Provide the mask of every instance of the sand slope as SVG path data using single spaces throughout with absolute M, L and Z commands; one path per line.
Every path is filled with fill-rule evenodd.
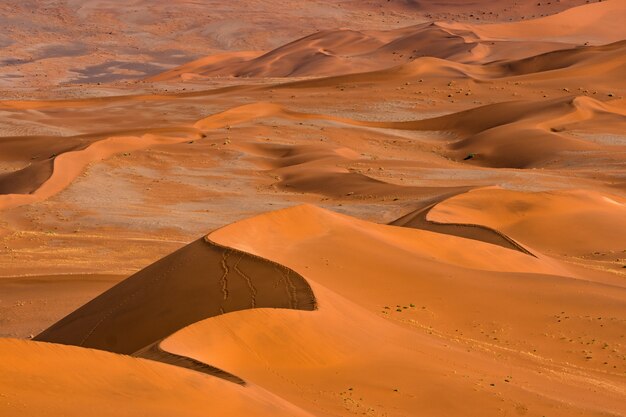
M 373 415 L 409 415 L 427 410 L 430 416 L 471 409 L 470 415 L 500 415 L 506 410 L 569 416 L 621 414 L 626 391 L 620 376 L 625 366 L 619 352 L 625 288 L 602 282 L 541 254 L 536 256 L 484 242 L 422 230 L 374 224 L 306 205 L 265 214 L 226 226 L 154 264 L 105 293 L 38 336 L 37 340 L 61 342 L 135 354 L 193 370 L 213 382 L 221 379 L 246 395 L 275 395 L 282 398 L 275 407 L 297 407 L 315 415 L 341 415 L 362 410 Z M 205 278 L 213 270 L 215 281 Z M 604 313 L 595 318 L 600 305 Z M 574 348 L 580 339 L 584 347 Z
M 575 190 L 531 193 L 526 193 L 494 188 L 471 191 L 454 197 L 436 205 L 428 214 L 426 218 L 441 222 L 479 223 L 502 230 L 527 244 L 547 251 L 578 256 L 586 255 L 615 253 L 611 260 L 620 257 L 626 247 L 626 240 L 622 232 L 626 218 L 626 203 L 622 197 L 590 191 Z
M 229 54 L 210 56 L 149 78 L 150 82 L 218 76 L 241 77 L 318 77 L 379 70 L 407 63 L 424 56 L 467 64 L 483 64 L 495 61 L 526 59 L 531 56 L 543 54 L 577 45 L 600 45 L 622 41 L 626 34 L 618 22 L 626 16 L 626 8 L 619 0 L 610 0 L 604 2 L 584 5 L 570 9 L 555 15 L 522 22 L 479 25 L 437 22 L 386 31 L 358 31 L 351 29 L 326 30 L 315 33 L 256 57 L 254 53 Z M 521 68 L 529 69 L 526 64 L 506 66 L 519 73 Z M 557 62 L 563 62 L 562 53 Z
M 447 415 L 454 406 L 438 393 L 450 393 L 467 404 L 483 404 L 480 415 L 500 415 L 503 411 L 489 400 L 491 386 L 441 376 L 457 373 L 466 366 L 477 366 L 471 374 L 483 375 L 482 382 L 502 371 L 500 360 L 507 362 L 507 375 L 523 375 L 524 389 L 518 392 L 512 377 L 503 390 L 495 388 L 508 404 L 532 404 L 532 410 L 550 409 L 556 415 L 586 415 L 623 412 L 624 385 L 619 382 L 619 354 L 611 359 L 613 376 L 605 398 L 598 403 L 590 397 L 596 374 L 611 368 L 566 349 L 572 342 L 536 332 L 538 322 L 547 328 L 561 325 L 563 334 L 608 337 L 607 344 L 620 343 L 619 317 L 625 289 L 586 281 L 547 259 L 538 260 L 522 253 L 479 242 L 455 252 L 455 244 L 464 245 L 465 239 L 415 230 L 369 224 L 303 205 L 234 224 L 208 235 L 211 239 L 285 263 L 309 279 L 319 300 L 319 312 L 286 314 L 258 311 L 235 313 L 185 329 L 162 343 L 164 349 L 187 354 L 269 387 L 298 403 L 303 400 L 301 383 L 313 392 L 321 388 L 324 404 L 366 405 L 388 411 L 394 403 L 398 415 L 410 414 L 424 406 L 433 415 Z M 605 305 L 611 323 L 603 330 L 585 318 L 597 305 Z M 322 367 L 351 379 L 328 386 Z M 496 351 L 498 360 L 481 358 L 486 339 L 491 352 Z M 585 346 L 587 356 L 606 355 L 601 347 Z M 267 374 L 259 364 L 258 357 L 279 375 Z M 272 323 L 270 340 L 260 323 Z M 418 334 L 406 335 L 395 324 L 414 330 Z M 568 317 L 569 323 L 560 325 L 555 316 Z M 491 261 L 488 272 L 483 270 L 482 259 Z M 563 384 L 556 389 L 551 381 L 554 376 Z M 438 398 L 426 406 L 420 398 Z M 292 321 L 302 323 L 294 335 Z M 368 379 L 374 365 L 376 380 Z M 236 348 L 244 338 L 245 351 Z M 480 323 L 490 323 L 488 334 Z M 285 354 L 290 344 L 296 354 Z M 437 361 L 443 347 L 445 360 Z M 524 270 L 516 270 L 518 257 Z M 503 262 L 494 271 L 494 262 Z M 354 387 L 351 394 L 344 386 Z M 458 352 L 453 346 L 465 346 Z M 572 374 L 589 376 L 580 379 Z M 367 361 L 367 371 L 361 371 Z
M 87 414 L 98 416 L 135 416 L 139 415 L 168 416 L 174 415 L 183 416 L 247 416 L 251 415 L 266 416 L 305 416 L 309 414 L 266 392 L 253 388 L 243 388 L 235 384 L 199 373 L 151 361 L 99 351 L 74 347 L 12 339 L 0 339 L 0 385 L 2 400 L 0 404 L 0 415 L 47 415 L 80 416 Z
M 131 354 L 149 346 L 184 326 L 205 318 L 241 309 L 262 307 L 293 308 L 309 310 L 315 308 L 315 299 L 307 283 L 298 275 L 279 265 L 251 256 L 239 251 L 220 247 L 202 240 L 198 240 L 142 270 L 85 305 L 34 338 L 38 340 L 95 348 L 121 353 Z
M 626 18 L 626 7 L 621 0 L 608 0 L 575 7 L 554 15 L 528 21 L 511 23 L 501 23 L 482 25 L 474 25 L 470 27 L 480 36 L 492 39 L 518 39 L 565 40 L 575 43 L 580 43 L 602 44 L 620 41 L 626 38 L 626 30 L 620 22 Z

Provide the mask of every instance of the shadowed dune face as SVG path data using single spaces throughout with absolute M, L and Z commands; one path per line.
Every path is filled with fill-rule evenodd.
M 12 173 L 0 174 L 0 194 L 27 194 L 31 193 L 40 187 L 52 174 L 53 160 L 49 160 L 32 164 L 20 170 L 12 172 Z
M 311 310 L 315 308 L 315 298 L 307 282 L 299 275 L 282 266 L 239 251 L 221 247 L 200 239 L 137 273 L 85 305 L 34 338 L 38 340 L 94 348 L 118 353 L 131 354 L 147 347 L 179 329 L 202 319 L 241 309 L 267 307 Z

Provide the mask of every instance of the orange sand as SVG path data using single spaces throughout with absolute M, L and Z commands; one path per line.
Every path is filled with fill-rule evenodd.
M 155 2 L 141 0 L 133 3 L 84 1 L 79 5 L 7 2 L 1 6 L 0 131 L 0 416 L 32 415 L 63 416 L 387 416 L 626 416 L 626 99 L 626 4 L 622 1 L 326 1 L 318 0 Z

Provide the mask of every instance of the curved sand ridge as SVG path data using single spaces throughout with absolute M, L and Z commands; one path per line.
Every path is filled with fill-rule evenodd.
M 486 66 L 498 70 L 500 77 L 517 77 L 521 80 L 525 79 L 539 81 L 554 78 L 565 78 L 596 79 L 601 82 L 601 77 L 611 79 L 611 85 L 617 88 L 621 88 L 623 82 L 619 76 L 626 68 L 626 41 L 621 40 L 616 42 L 600 46 L 581 46 L 574 48 L 549 52 L 518 60 L 510 60 L 502 62 L 496 62 Z
M 311 310 L 315 308 L 315 298 L 307 282 L 299 275 L 284 267 L 234 249 L 225 248 L 204 240 L 200 239 L 138 272 L 77 310 L 34 338 L 38 340 L 101 349 L 119 353 L 132 354 L 147 348 L 180 328 L 205 318 L 241 309 L 266 307 Z
M 456 62 L 450 60 L 427 56 L 418 58 L 406 63 L 375 71 L 361 72 L 288 82 L 271 87 L 274 88 L 304 88 L 336 86 L 345 83 L 357 84 L 382 83 L 390 80 L 410 82 L 421 82 L 425 78 L 453 80 L 458 79 L 470 79 L 479 82 L 486 82 L 500 80 L 509 80 L 513 82 L 543 82 L 553 80 L 568 80 L 573 83 L 592 82 L 599 87 L 614 89 L 626 87 L 621 75 L 626 69 L 624 54 L 626 47 L 624 40 L 610 44 L 601 46 L 580 46 L 533 54 L 521 59 L 512 59 L 506 56 L 498 57 L 496 61 L 481 64 Z
M 166 415 L 384 417 L 472 415 L 497 416 L 605 417 L 626 415 L 626 328 L 624 156 L 626 65 L 626 3 L 620 0 L 600 1 L 543 19 L 527 19 L 584 2 L 421 0 L 306 5 L 307 22 L 283 22 L 288 7 L 250 2 L 242 18 L 211 23 L 212 16 L 189 16 L 190 1 L 156 6 L 141 0 L 138 15 L 92 1 L 78 8 L 80 14 L 104 17 L 111 33 L 71 40 L 63 26 L 78 18 L 65 7 L 58 7 L 60 44 L 53 45 L 37 19 L 37 8 L 7 5 L 0 14 L 15 22 L 32 13 L 32 32 L 8 29 L 0 38 L 7 57 L 1 79 L 10 97 L 72 97 L 64 100 L 0 101 L 4 121 L 0 161 L 0 209 L 6 208 L 0 227 L 5 275 L 83 270 L 135 270 L 190 238 L 200 223 L 217 225 L 293 202 L 316 202 L 359 217 L 385 222 L 409 211 L 390 225 L 377 224 L 308 205 L 267 213 L 223 227 L 140 271 L 72 313 L 36 337 L 39 341 L 0 340 L 0 415 Z M 28 336 L 119 279 L 86 285 L 81 277 L 52 276 L 3 282 L 0 321 Z M 266 50 L 227 52 L 198 59 L 142 81 L 70 85 L 75 81 L 147 76 L 165 61 L 208 54 L 208 47 Z M 389 30 L 362 30 L 406 25 L 423 17 L 472 21 L 526 19 L 512 24 L 429 23 Z M 153 50 L 115 43 L 131 26 L 148 30 L 141 38 L 162 45 Z M 49 198 L 70 185 L 91 163 L 132 151 L 91 170 L 75 186 L 44 204 L 9 209 Z M 121 54 L 95 54 L 85 61 L 80 50 L 100 38 Z M 256 17 L 270 33 L 255 36 L 246 25 Z M 340 27 L 343 18 L 351 28 L 327 30 L 284 44 L 317 28 Z M 19 35 L 34 48 L 7 45 Z M 219 15 L 227 18 L 237 6 L 222 5 Z M 77 57 L 54 57 L 59 50 L 72 54 L 77 46 Z M 212 32 L 200 43 L 192 40 L 206 30 Z M 178 29 L 181 16 L 191 24 Z
M 269 255 L 272 249 L 278 250 L 279 240 L 284 237 L 286 241 L 301 237 L 308 241 L 314 238 L 322 239 L 328 234 L 336 234 L 338 239 L 346 243 L 346 248 L 353 245 L 360 249 L 371 240 L 372 246 L 398 246 L 399 256 L 412 252 L 415 258 L 431 259 L 436 262 L 458 267 L 489 271 L 530 272 L 570 276 L 574 276 L 570 271 L 542 256 L 538 258 L 518 251 L 514 251 L 489 243 L 477 241 L 471 243 L 477 253 L 492 253 L 488 260 L 480 256 L 474 256 L 466 249 L 467 239 L 461 237 L 422 230 L 371 223 L 329 211 L 310 205 L 302 205 L 261 215 L 249 220 L 243 220 L 211 233 L 207 236 L 211 241 L 261 256 L 256 246 L 247 244 L 262 239 Z M 351 235 L 361 236 L 360 241 L 347 245 Z M 250 235 L 245 238 L 240 234 L 245 232 Z M 237 237 L 242 237 L 241 241 L 237 241 Z
M 452 33 L 436 24 L 428 23 L 409 28 L 386 31 L 359 31 L 344 29 L 322 31 L 305 37 L 278 48 L 260 56 L 249 59 L 241 55 L 239 63 L 227 55 L 210 56 L 147 79 L 151 81 L 167 81 L 179 78 L 227 76 L 236 77 L 294 77 L 313 76 L 318 77 L 367 71 L 373 71 L 408 62 L 418 57 L 428 56 L 462 62 L 471 62 L 479 60 L 474 49 L 477 44 L 468 45 L 469 40 L 465 36 Z
M 468 155 L 473 156 L 469 162 L 484 166 L 500 168 L 529 168 L 543 166 L 564 152 L 581 152 L 604 149 L 600 145 L 569 135 L 564 130 L 571 126 L 593 126 L 622 123 L 624 118 L 624 108 L 621 101 L 614 105 L 600 102 L 588 97 L 576 97 L 572 98 L 561 98 L 542 102 L 526 101 L 507 102 L 488 105 L 432 119 L 393 123 L 386 126 L 398 129 L 417 130 L 437 130 L 454 132 L 459 136 L 459 140 L 449 143 L 450 155 L 460 161 Z M 575 159 L 570 154 L 568 160 Z
M 10 193 L 0 195 L 0 209 L 4 209 L 32 203 L 44 200 L 56 194 L 71 184 L 74 179 L 79 176 L 90 163 L 99 161 L 120 153 L 143 149 L 153 145 L 172 143 L 176 143 L 189 140 L 189 137 L 174 137 L 151 134 L 145 134 L 141 136 L 120 136 L 110 137 L 96 142 L 80 150 L 68 151 L 54 157 L 51 169 L 49 163 L 32 164 L 28 167 L 7 176 L 9 186 L 4 189 Z M 3 181 L 0 177 L 0 185 Z
M 541 102 L 521 101 L 492 104 L 436 118 L 402 122 L 376 122 L 360 121 L 337 117 L 293 112 L 274 104 L 260 103 L 242 106 L 199 121 L 193 126 L 201 130 L 218 128 L 247 121 L 254 117 L 281 117 L 291 119 L 321 119 L 358 126 L 419 131 L 448 131 L 458 134 L 460 139 L 449 144 L 451 156 L 460 161 L 470 153 L 476 156 L 469 162 L 485 166 L 496 167 L 527 168 L 540 166 L 564 151 L 582 151 L 601 150 L 602 146 L 568 135 L 562 131 L 570 125 L 580 125 L 619 123 L 623 121 L 626 111 L 621 101 L 606 103 L 584 96 L 585 97 L 562 98 Z
M 132 136 L 112 137 L 95 142 L 83 149 L 65 152 L 53 158 L 51 170 L 48 163 L 42 164 L 33 164 L 22 170 L 6 175 L 6 180 L 0 177 L 0 185 L 6 184 L 4 191 L 10 194 L 0 195 L 0 209 L 5 209 L 44 200 L 57 193 L 66 187 L 91 163 L 96 162 L 116 154 L 146 148 L 153 145 L 178 143 L 198 138 L 201 130 L 216 129 L 260 118 L 276 116 L 295 119 L 321 119 L 342 121 L 362 125 L 366 124 L 344 119 L 316 115 L 300 114 L 286 110 L 280 106 L 268 103 L 258 103 L 250 105 L 245 105 L 210 116 L 195 123 L 192 129 L 185 127 L 171 130 L 179 132 L 179 136 L 169 136 L 147 133 L 141 136 Z M 377 184 L 382 183 L 363 176 L 357 179 L 367 185 L 372 183 Z M 180 136 L 186 129 L 187 135 Z

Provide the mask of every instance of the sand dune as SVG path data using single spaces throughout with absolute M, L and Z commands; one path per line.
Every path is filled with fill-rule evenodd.
M 53 164 L 47 163 L 31 164 L 26 168 L 8 175 L 4 182 L 10 184 L 3 188 L 4 193 L 0 197 L 0 209 L 5 209 L 44 200 L 57 193 L 69 185 L 84 169 L 89 164 L 107 158 L 114 154 L 145 148 L 151 145 L 162 143 L 172 143 L 190 140 L 186 137 L 172 137 L 147 134 L 140 137 L 125 136 L 111 137 L 96 142 L 81 150 L 69 151 L 54 157 Z M 0 176 L 0 185 L 3 182 Z
M 546 84 L 559 80 L 567 80 L 567 85 L 578 84 L 584 86 L 592 85 L 611 91 L 624 88 L 623 77 L 619 76 L 626 68 L 624 60 L 624 42 L 619 42 L 601 46 L 591 46 L 565 47 L 538 54 L 527 54 L 525 58 L 513 59 L 507 56 L 493 56 L 495 61 L 481 64 L 457 62 L 446 59 L 431 57 L 420 57 L 406 63 L 379 70 L 353 73 L 285 83 L 277 88 L 308 88 L 338 86 L 346 83 L 355 84 L 365 84 L 390 82 L 403 83 L 420 83 L 425 78 L 435 80 L 470 80 L 478 82 L 501 80 L 518 83 L 527 82 Z M 587 88 L 578 87 L 577 91 L 591 93 Z
M 149 81 L 164 81 L 192 79 L 199 77 L 320 77 L 344 74 L 376 71 L 408 63 L 423 57 L 442 59 L 465 64 L 473 63 L 480 64 L 499 59 L 520 59 L 535 54 L 566 48 L 569 44 L 546 43 L 526 44 L 522 48 L 504 43 L 484 42 L 471 30 L 452 30 L 438 23 L 430 23 L 386 32 L 360 31 L 342 29 L 319 32 L 290 43 L 257 57 L 249 58 L 252 53 L 233 56 L 232 54 L 211 56 L 190 63 L 150 78 Z
M 493 167 L 530 168 L 557 163 L 562 153 L 598 151 L 604 149 L 601 145 L 566 134 L 565 130 L 587 128 L 596 125 L 619 125 L 626 115 L 626 110 L 622 102 L 604 103 L 586 96 L 555 99 L 539 103 L 519 101 L 494 104 L 436 118 L 403 122 L 369 122 L 328 115 L 295 112 L 273 103 L 255 103 L 238 107 L 206 117 L 189 126 L 162 130 L 148 129 L 148 133 L 138 136 L 115 136 L 97 141 L 81 149 L 63 152 L 52 160 L 39 161 L 13 173 L 0 175 L 0 208 L 9 208 L 47 199 L 69 185 L 90 163 L 105 159 L 115 154 L 137 150 L 154 145 L 183 142 L 199 138 L 205 132 L 265 118 L 276 117 L 294 120 L 323 120 L 357 126 L 418 131 L 437 131 L 452 132 L 458 135 L 459 140 L 448 143 L 449 154 L 457 160 L 471 159 L 470 163 Z M 275 172 L 281 179 L 281 185 L 299 190 L 340 197 L 349 193 L 360 195 L 394 195 L 400 192 L 413 195 L 436 194 L 430 187 L 413 187 L 397 186 L 337 167 L 336 159 L 343 156 L 320 157 L 319 152 L 327 152 L 319 148 L 304 147 L 288 150 L 302 156 L 294 158 L 280 158 L 280 166 L 275 166 Z
M 467 155 L 471 155 L 471 161 L 485 166 L 498 167 L 528 168 L 542 165 L 565 152 L 582 152 L 602 149 L 599 145 L 563 133 L 570 125 L 607 124 L 619 124 L 623 120 L 624 110 L 622 106 L 603 103 L 585 96 L 545 101 L 539 104 L 532 102 L 520 102 L 498 103 L 432 119 L 402 122 L 368 122 L 330 116 L 307 114 L 298 114 L 273 105 L 259 103 L 228 111 L 219 115 L 212 116 L 195 124 L 195 127 L 203 129 L 220 127 L 248 120 L 255 112 L 258 117 L 277 116 L 300 119 L 322 119 L 360 126 L 421 131 L 433 130 L 454 132 L 459 135 L 459 140 L 449 144 L 450 154 L 458 160 L 464 159 Z
M 394 256 L 403 256 L 405 251 L 413 252 L 414 261 L 421 258 L 456 266 L 480 270 L 518 272 L 552 273 L 569 275 L 567 271 L 549 261 L 487 243 L 473 241 L 473 249 L 482 254 L 489 253 L 495 255 L 488 260 L 480 256 L 474 256 L 471 251 L 465 248 L 466 240 L 459 237 L 419 230 L 368 223 L 317 208 L 313 206 L 305 205 L 271 213 L 255 218 L 238 222 L 209 234 L 209 240 L 261 256 L 248 242 L 256 236 L 265 238 L 264 246 L 268 250 L 276 246 L 277 242 L 269 242 L 269 229 L 278 241 L 283 233 L 288 236 L 307 236 L 307 241 L 311 242 L 314 236 L 323 237 L 332 231 L 337 234 L 338 242 L 349 239 L 350 234 L 360 235 L 360 239 L 352 239 L 359 244 L 354 243 L 349 247 L 364 249 L 368 247 L 368 239 L 377 240 L 377 244 L 372 246 L 368 251 L 378 250 L 375 246 L 386 244 L 402 248 Z M 251 235 L 246 239 L 237 240 L 244 231 Z M 364 287 L 361 291 L 371 291 Z M 385 275 L 379 275 L 379 280 Z M 456 244 L 458 249 L 454 250 Z
M 624 1 L 346 0 L 209 1 L 49 2 L 30 0 L 0 5 L 0 93 L 0 348 L 0 416 L 32 415 L 69 416 L 313 416 L 318 417 L 497 416 L 604 417 L 625 415 L 626 252 L 626 42 Z
M 622 122 L 626 110 L 619 104 L 603 103 L 589 97 L 584 97 L 561 98 L 540 103 L 523 101 L 494 104 L 432 119 L 402 122 L 366 122 L 331 116 L 296 113 L 272 104 L 258 103 L 227 111 L 198 122 L 194 126 L 201 129 L 217 128 L 246 121 L 253 117 L 263 117 L 276 116 L 300 119 L 321 119 L 360 126 L 421 131 L 433 130 L 454 132 L 460 136 L 460 140 L 450 144 L 451 154 L 459 160 L 463 159 L 469 154 L 473 155 L 472 160 L 486 166 L 524 168 L 539 166 L 563 152 L 599 150 L 598 145 L 562 133 L 568 125 L 596 123 L 610 123 L 617 124 Z
M 551 74 L 555 77 L 576 77 L 581 78 L 592 77 L 596 74 L 600 74 L 604 77 L 609 77 L 623 72 L 626 67 L 626 61 L 624 57 L 624 51 L 626 47 L 626 42 L 620 41 L 606 45 L 598 46 L 579 47 L 550 52 L 519 60 L 503 63 L 498 65 L 511 76 L 521 76 L 535 74 L 535 78 L 549 79 Z M 545 73 L 553 70 L 552 74 Z M 619 82 L 619 76 L 615 80 Z
M 50 415 L 81 416 L 87 413 L 96 416 L 133 416 L 147 413 L 154 416 L 198 416 L 215 415 L 304 416 L 311 415 L 270 394 L 254 388 L 243 388 L 235 384 L 199 373 L 151 361 L 89 349 L 12 339 L 1 339 L 0 344 L 0 384 L 3 400 L 0 404 L 0 415 Z
M 131 354 L 149 346 L 184 326 L 205 318 L 241 309 L 263 307 L 309 309 L 315 308 L 315 299 L 306 281 L 292 271 L 270 262 L 202 240 L 198 240 L 141 271 L 109 290 L 35 337 L 36 340 L 102 349 L 120 353 Z
M 373 224 L 310 206 L 298 206 L 245 220 L 220 229 L 136 274 L 53 326 L 36 339 L 130 353 L 143 346 L 137 354 L 174 365 L 164 370 L 188 367 L 212 384 L 230 384 L 238 395 L 255 395 L 262 404 L 269 392 L 281 398 L 274 413 L 291 408 L 300 412 L 335 415 L 362 409 L 372 413 L 394 409 L 393 415 L 411 414 L 419 410 L 438 416 L 470 406 L 481 408 L 482 415 L 501 415 L 503 397 L 505 409 L 552 410 L 555 415 L 587 415 L 620 414 L 623 404 L 619 373 L 623 366 L 618 355 L 591 345 L 582 355 L 574 351 L 562 354 L 569 341 L 534 332 L 536 322 L 548 327 L 558 325 L 554 316 L 571 320 L 562 325 L 561 332 L 595 337 L 608 346 L 619 342 L 620 328 L 618 324 L 623 287 L 598 283 L 543 255 L 537 257 L 491 244 L 428 231 Z M 602 303 L 607 327 L 600 333 L 593 320 L 584 318 Z M 253 285 L 235 287 L 230 272 L 249 278 Z M 85 351 L 84 356 L 107 354 L 81 349 L 32 344 L 47 349 Z M 132 369 L 134 359 L 126 358 L 122 369 Z M 601 357 L 612 369 L 585 356 Z M 217 279 L 207 282 L 205 276 L 212 270 Z M 295 293 L 279 283 L 293 282 Z M 591 401 L 587 394 L 591 390 L 599 391 Z M 450 395 L 463 401 L 449 404 Z
M 532 39 L 568 41 L 574 43 L 604 44 L 623 40 L 626 36 L 626 30 L 620 23 L 626 16 L 626 7 L 621 0 L 607 0 L 602 2 L 587 4 L 566 10 L 558 14 L 524 22 L 487 24 L 483 25 L 472 25 L 471 29 L 484 39 Z M 464 25 L 451 25 L 450 28 L 465 27 Z
M 567 312 L 568 317 L 584 317 L 583 311 L 596 303 L 605 303 L 611 314 L 619 315 L 619 302 L 614 297 L 624 289 L 581 281 L 582 277 L 571 275 L 551 260 L 540 259 L 485 243 L 463 244 L 467 240 L 423 231 L 370 224 L 305 206 L 272 213 L 234 224 L 210 234 L 210 239 L 279 261 L 302 273 L 311 282 L 321 310 L 310 313 L 280 313 L 248 311 L 223 316 L 185 329 L 162 343 L 163 349 L 185 353 L 271 388 L 297 403 L 299 394 L 290 385 L 306 384 L 310 390 L 320 389 L 325 380 L 316 363 L 322 363 L 341 375 L 350 375 L 352 382 L 344 381 L 329 391 L 340 391 L 332 401 L 330 392 L 321 397 L 329 404 L 340 402 L 346 385 L 353 387 L 358 396 L 379 405 L 390 401 L 406 413 L 425 405 L 419 399 L 447 392 L 471 404 L 483 402 L 482 414 L 497 413 L 481 386 L 457 385 L 454 379 L 440 377 L 459 370 L 462 365 L 453 365 L 455 354 L 448 350 L 442 363 L 437 362 L 440 339 L 405 335 L 395 324 L 410 328 L 426 326 L 438 335 L 453 334 L 472 352 L 485 337 L 477 323 L 489 321 L 498 334 L 489 336 L 490 348 L 517 359 L 507 359 L 509 375 L 518 375 L 518 368 L 533 369 L 535 359 L 539 368 L 524 375 L 525 389 L 498 391 L 511 402 L 519 404 L 531 401 L 536 411 L 553 400 L 569 409 L 562 414 L 620 412 L 621 387 L 615 379 L 606 400 L 592 406 L 569 395 L 591 381 L 569 379 L 570 387 L 552 391 L 543 366 L 555 366 L 567 340 L 554 340 L 535 333 L 523 323 L 534 322 L 554 327 L 554 308 Z M 376 381 L 360 378 L 359 363 L 367 357 L 380 357 Z M 585 358 L 569 356 L 574 368 L 561 367 L 553 372 L 592 372 L 603 365 L 583 365 Z M 591 321 L 577 321 L 564 331 L 599 335 Z M 501 367 L 487 361 L 478 372 L 486 382 Z M 259 355 L 278 372 L 277 376 L 264 373 L 257 363 Z M 385 319 L 387 323 L 376 318 L 364 319 L 365 312 L 353 306 L 353 302 Z M 229 339 L 231 334 L 237 334 L 254 355 L 236 348 L 241 339 Z M 271 326 L 274 343 L 268 342 L 264 323 L 278 323 Z M 433 404 L 443 404 L 443 400 L 430 402 L 431 414 L 446 413 Z M 407 361 L 396 365 L 393 358 L 412 357 L 408 362 L 417 369 L 407 369 Z M 490 272 L 480 271 L 484 259 L 491 259 Z M 492 309 L 500 302 L 510 306 L 496 314 Z M 293 338 L 291 321 L 303 323 Z M 618 325 L 610 337 L 616 343 L 619 335 Z M 281 353 L 291 345 L 297 356 Z M 412 315 L 411 301 L 423 312 Z M 458 353 L 458 363 L 465 362 L 462 349 Z M 531 391 L 543 398 L 524 398 Z M 517 270 L 518 259 L 523 260 L 524 270 Z M 396 388 L 403 400 L 392 397 Z M 543 294 L 539 301 L 529 293 Z M 494 261 L 503 263 L 494 270 Z M 505 310 L 512 313 L 498 317 Z M 349 360 L 342 357 L 351 351 Z M 447 239 L 446 245 L 437 242 Z M 459 252 L 453 249 L 458 242 Z M 329 334 L 321 338 L 313 335 Z
M 524 60 L 519 65 L 510 64 L 505 67 L 509 71 L 513 70 L 511 75 L 562 68 L 564 61 L 579 63 L 580 53 L 573 54 L 564 52 L 541 59 L 543 65 L 535 60 L 534 65 L 529 65 L 528 57 L 570 48 L 574 45 L 598 45 L 622 41 L 626 35 L 618 23 L 620 16 L 626 16 L 626 8 L 616 0 L 610 0 L 570 9 L 556 15 L 517 23 L 477 25 L 442 23 L 430 23 L 388 31 L 359 31 L 344 29 L 322 31 L 290 43 L 257 57 L 257 53 L 230 54 L 209 56 L 150 78 L 151 81 L 165 81 L 183 78 L 227 76 L 232 77 L 316 77 L 376 71 L 408 63 L 421 57 L 437 58 L 465 64 L 483 64 L 495 61 Z M 624 56 L 618 52 L 618 59 Z
M 623 107 L 603 103 L 588 97 L 575 97 L 545 101 L 541 103 L 527 102 L 519 102 L 499 103 L 433 119 L 394 124 L 395 128 L 421 130 L 442 130 L 456 132 L 461 139 L 450 144 L 451 154 L 459 160 L 468 158 L 481 165 L 495 167 L 530 168 L 558 162 L 560 154 L 578 152 L 587 157 L 583 152 L 596 151 L 602 149 L 598 144 L 582 140 L 564 132 L 572 124 L 620 124 L 623 119 Z
M 389 224 L 396 226 L 408 227 L 436 232 L 437 233 L 448 234 L 470 239 L 477 240 L 515 250 L 531 255 L 533 254 L 517 242 L 504 234 L 494 229 L 482 225 L 466 223 L 454 223 L 450 222 L 442 223 L 427 219 L 428 212 L 437 204 L 433 204 L 426 207 L 415 210 L 393 221 Z
M 414 27 L 384 32 L 360 32 L 352 30 L 326 31 L 315 34 L 258 57 L 256 52 L 229 53 L 205 58 L 152 79 L 162 81 L 193 73 L 206 76 L 225 75 L 276 77 L 313 74 L 317 76 L 358 71 L 359 74 L 289 84 L 290 88 L 336 85 L 341 82 L 379 82 L 391 79 L 401 80 L 427 76 L 440 77 L 468 77 L 474 79 L 515 78 L 545 82 L 552 79 L 586 79 L 602 72 L 604 80 L 615 75 L 619 88 L 620 75 L 626 67 L 623 41 L 604 46 L 588 46 L 549 52 L 522 59 L 501 59 L 488 65 L 476 65 L 476 61 L 487 62 L 494 51 L 487 52 L 475 42 L 483 42 L 474 28 L 449 27 L 438 24 L 425 24 Z M 624 114 L 623 106 L 606 104 L 582 96 L 568 103 L 575 110 L 568 115 L 563 99 L 536 104 L 500 103 L 441 118 L 401 125 L 390 123 L 370 123 L 333 117 L 319 116 L 324 119 L 359 125 L 461 132 L 461 140 L 450 144 L 450 155 L 458 160 L 474 155 L 470 162 L 492 167 L 530 168 L 558 163 L 559 155 L 565 152 L 596 152 L 601 149 L 598 145 L 561 132 L 566 128 L 562 122 L 570 118 L 580 121 L 597 118 L 599 123 L 615 124 Z M 90 145 L 60 145 L 46 137 L 37 140 L 53 143 L 49 147 L 53 161 L 39 158 L 22 169 L 0 175 L 1 207 L 8 208 L 47 199 L 65 187 L 90 163 L 120 152 L 126 152 L 156 144 L 188 140 L 188 136 L 173 138 L 158 137 L 148 131 L 140 138 L 113 137 Z M 388 195 L 397 194 L 400 190 L 364 175 L 347 172 L 308 171 L 300 168 L 296 172 L 284 173 L 282 184 L 299 190 L 337 196 L 353 193 L 370 195 L 382 192 Z M 514 25 L 541 27 L 567 21 L 589 9 L 588 23 L 581 24 L 580 31 L 622 10 L 616 1 L 585 6 L 532 22 L 521 22 Z M 227 122 L 234 123 L 278 114 L 282 117 L 309 118 L 317 116 L 291 113 L 283 108 L 261 104 Z M 91 105 L 68 101 L 54 104 L 41 102 L 5 104 L 15 107 L 39 108 L 46 105 Z M 225 127 L 220 123 L 208 126 L 206 121 L 198 121 L 194 127 L 201 129 Z M 482 25 L 480 30 L 498 31 L 499 25 Z M 21 140 L 7 156 L 25 149 Z M 547 117 L 560 109 L 564 114 L 555 120 Z M 531 120 L 533 114 L 541 115 L 545 120 Z M 215 115 L 206 119 L 215 122 L 219 116 Z M 330 184 L 330 191 L 318 184 Z M 616 33 L 610 26 L 606 33 Z M 467 52 L 468 43 L 475 46 Z M 509 44 L 504 50 L 514 50 Z M 138 96 L 139 101 L 150 96 Z M 576 128 L 587 128 L 578 124 Z
M 476 190 L 453 197 L 437 205 L 428 213 L 427 218 L 438 222 L 473 223 L 483 224 L 498 229 L 527 244 L 542 250 L 573 256 L 593 256 L 597 252 L 612 261 L 614 257 L 619 257 L 626 246 L 626 240 L 621 232 L 626 216 L 626 204 L 620 196 L 611 195 L 585 190 L 576 190 L 552 192 L 526 193 L 497 189 Z M 546 233 L 538 233 L 539 229 Z

